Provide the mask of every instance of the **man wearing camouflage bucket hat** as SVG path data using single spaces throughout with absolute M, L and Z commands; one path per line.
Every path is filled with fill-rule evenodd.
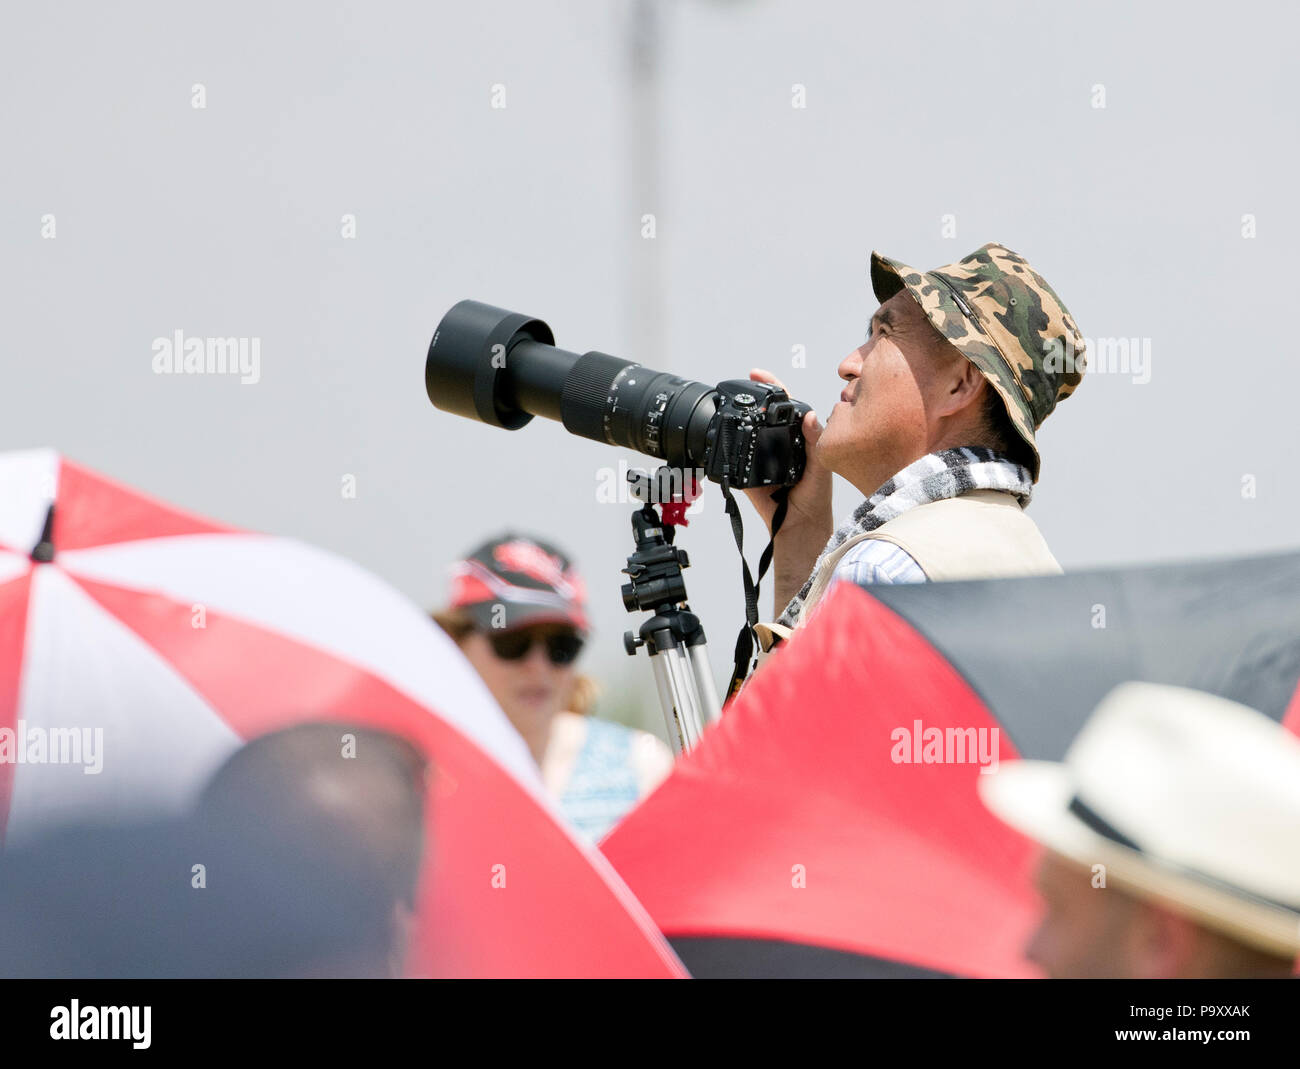
M 778 534 L 773 557 L 777 607 L 786 606 L 776 623 L 757 625 L 764 651 L 803 623 L 834 581 L 845 578 L 858 583 L 892 583 L 1054 573 L 1061 570 L 1025 509 L 1041 467 L 1035 433 L 1059 401 L 1073 393 L 1085 370 L 1084 341 L 1062 300 L 1021 255 L 993 242 L 956 262 L 925 272 L 873 253 L 870 278 L 879 302 L 866 342 L 839 364 L 838 373 L 848 383 L 824 428 L 812 413 L 803 424 L 811 452 L 803 480 L 791 491 L 787 516 Z M 868 497 L 838 529 L 832 528 L 831 474 L 842 476 Z M 775 509 L 769 489 L 747 491 L 769 528 Z M 752 371 L 755 381 L 778 382 L 769 372 Z

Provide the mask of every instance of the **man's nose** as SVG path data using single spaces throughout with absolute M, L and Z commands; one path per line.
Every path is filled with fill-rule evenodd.
M 860 376 L 862 360 L 862 351 L 860 347 L 851 353 L 841 362 L 837 370 L 839 376 L 849 382 Z

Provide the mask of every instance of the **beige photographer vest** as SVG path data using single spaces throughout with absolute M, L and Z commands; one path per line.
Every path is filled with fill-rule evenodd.
M 872 531 L 852 536 L 824 559 L 817 570 L 797 626 L 803 625 L 830 585 L 836 566 L 852 547 L 869 538 L 893 543 L 911 555 L 930 581 L 940 581 L 1052 574 L 1063 571 L 1049 550 L 1039 530 L 1012 494 L 994 490 L 975 490 L 957 497 L 915 506 Z M 759 624 L 756 628 L 764 651 L 771 649 L 773 636 L 788 638 L 792 630 L 778 623 Z

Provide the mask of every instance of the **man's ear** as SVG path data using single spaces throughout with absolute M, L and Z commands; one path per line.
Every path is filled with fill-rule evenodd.
M 1185 976 L 1185 967 L 1194 959 L 1199 939 L 1199 930 L 1194 922 L 1174 912 L 1153 903 L 1142 903 L 1141 912 L 1132 929 L 1133 936 L 1130 947 L 1135 977 L 1153 979 Z
M 953 366 L 947 380 L 947 391 L 942 402 L 943 410 L 941 415 L 952 415 L 962 411 L 973 404 L 982 405 L 985 390 L 989 388 L 987 381 L 978 366 L 961 355 L 959 359 Z

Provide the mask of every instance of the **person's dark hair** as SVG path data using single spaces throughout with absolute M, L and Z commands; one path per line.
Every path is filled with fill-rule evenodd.
M 231 975 L 288 975 L 299 964 L 347 975 L 381 975 L 403 937 L 395 926 L 395 906 L 414 910 L 424 850 L 427 759 L 413 743 L 389 732 L 347 723 L 309 722 L 257 737 L 234 754 L 212 777 L 198 802 L 194 818 L 210 861 L 211 882 L 205 897 L 204 934 L 218 936 L 227 947 Z M 243 940 L 235 953 L 229 947 L 236 939 Z M 258 904 L 251 917 L 247 903 Z
M 207 784 L 197 806 L 199 813 L 233 826 L 263 827 L 270 823 L 308 850 L 323 849 L 326 861 L 341 868 L 345 863 L 383 879 L 386 894 L 410 904 L 414 898 L 423 841 L 426 759 L 411 742 L 389 732 L 352 724 L 319 721 L 302 723 L 254 738 L 226 761 Z
M 413 911 L 424 840 L 427 759 L 410 741 L 387 732 L 343 724 L 309 723 L 259 737 L 237 751 L 214 775 L 192 814 L 109 827 L 92 821 L 47 831 L 31 842 L 0 852 L 0 977 L 122 978 L 388 976 L 398 970 L 407 934 L 399 903 Z
M 1006 409 L 1005 403 L 999 393 L 986 381 L 983 428 L 983 441 L 979 443 L 1002 454 L 1014 462 L 1026 467 L 1031 473 L 1035 471 L 1036 462 L 1032 449 L 1015 428 Z

